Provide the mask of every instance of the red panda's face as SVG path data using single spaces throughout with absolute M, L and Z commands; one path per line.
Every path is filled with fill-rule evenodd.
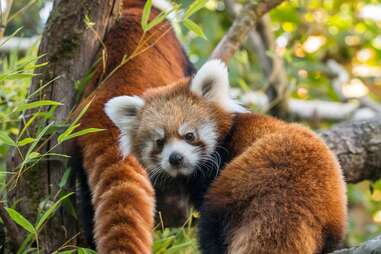
M 132 131 L 131 143 L 133 144 L 132 149 L 140 161 L 150 173 L 154 176 L 161 173 L 166 173 L 171 176 L 190 175 L 201 169 L 201 165 L 207 161 L 215 150 L 218 140 L 219 134 L 218 124 L 213 109 L 213 105 L 205 102 L 188 92 L 180 92 L 176 93 L 156 94 L 152 99 L 147 99 L 145 105 L 138 111 L 137 116 L 136 129 Z
M 208 169 L 202 165 L 210 164 L 211 155 L 215 150 L 219 138 L 226 133 L 230 125 L 231 113 L 247 111 L 232 100 L 229 95 L 229 86 L 227 70 L 224 64 L 217 60 L 212 60 L 204 65 L 189 84 L 179 85 L 156 90 L 146 93 L 143 97 L 133 96 L 122 96 L 111 99 L 105 106 L 106 113 L 121 131 L 120 147 L 123 154 L 135 153 L 140 161 L 153 176 L 164 172 L 171 176 L 188 175 L 195 173 L 199 169 Z

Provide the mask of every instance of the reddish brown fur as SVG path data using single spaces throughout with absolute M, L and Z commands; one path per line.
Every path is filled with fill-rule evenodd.
M 229 130 L 232 123 L 231 116 L 214 103 L 211 103 L 190 92 L 189 87 L 189 80 L 185 79 L 178 83 L 168 86 L 148 90 L 143 96 L 145 103 L 145 107 L 138 115 L 138 120 L 140 127 L 139 132 L 135 133 L 136 129 L 132 134 L 134 143 L 134 147 L 133 151 L 139 156 L 141 156 L 140 145 L 144 136 L 146 136 L 145 130 L 149 130 L 159 126 L 165 126 L 168 136 L 178 136 L 178 129 L 181 124 L 185 122 L 192 126 L 198 127 L 199 121 L 204 119 L 211 118 L 217 125 L 218 132 L 221 138 L 225 136 Z M 143 118 L 142 114 L 146 114 Z
M 168 23 L 164 22 L 150 31 L 147 36 L 153 35 L 148 44 L 153 44 L 160 36 L 165 34 L 156 44 L 142 54 L 134 58 L 117 71 L 97 88 L 88 98 L 94 98 L 90 108 L 81 120 L 81 128 L 87 128 L 91 127 L 107 129 L 105 131 L 81 137 L 78 142 L 83 151 L 84 167 L 88 175 L 90 188 L 93 194 L 93 203 L 95 210 L 95 237 L 98 253 L 130 253 L 151 253 L 154 203 L 154 193 L 146 172 L 132 156 L 122 159 L 118 148 L 119 131 L 106 116 L 103 109 L 105 104 L 110 98 L 121 95 L 140 95 L 148 88 L 163 86 L 184 78 L 187 73 L 188 63 L 181 47 Z M 108 34 L 105 41 L 108 56 L 107 69 L 103 70 L 100 63 L 91 83 L 87 88 L 87 94 L 120 63 L 125 54 L 130 55 L 135 48 L 142 35 L 140 22 L 143 5 L 145 1 L 132 1 L 125 0 L 123 14 Z M 89 100 L 85 99 L 82 105 Z
M 321 253 L 335 247 L 329 245 L 338 243 L 343 239 L 346 227 L 346 206 L 345 187 L 342 177 L 340 168 L 336 160 L 325 144 L 311 131 L 297 124 L 287 124 L 270 117 L 254 114 L 241 114 L 236 116 L 231 134 L 231 140 L 225 145 L 233 154 L 233 160 L 223 170 L 221 174 L 212 184 L 206 196 L 205 209 L 209 212 L 223 213 L 227 217 L 233 217 L 227 224 L 228 253 L 236 254 L 243 253 L 268 254 L 272 253 L 293 254 L 308 254 Z

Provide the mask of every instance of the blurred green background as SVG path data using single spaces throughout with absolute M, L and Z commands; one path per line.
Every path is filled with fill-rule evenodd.
M 271 12 L 271 28 L 276 44 L 275 52 L 267 51 L 268 55 L 276 54 L 282 58 L 287 75 L 288 86 L 291 98 L 305 101 L 319 100 L 344 103 L 351 102 L 362 96 L 367 96 L 375 102 L 381 101 L 381 1 L 373 0 L 360 1 L 344 0 L 292 0 L 286 2 Z M 0 72 L 23 70 L 27 73 L 32 73 L 32 67 L 36 58 L 38 41 L 52 5 L 52 1 L 36 0 L 16 0 L 13 4 L 10 14 L 11 20 L 5 30 L 5 36 L 9 36 L 22 27 L 16 37 L 37 38 L 36 42 L 26 51 L 13 50 L 9 51 L 1 51 Z M 348 185 L 348 192 L 350 212 L 349 231 L 346 244 L 352 246 L 381 233 L 381 182 L 363 182 L 356 185 Z M 192 16 L 192 20 L 201 26 L 206 36 L 206 40 L 185 29 L 180 24 L 175 24 L 176 30 L 192 62 L 198 67 L 207 60 L 208 56 L 232 23 L 232 19 L 226 10 L 224 1 L 210 0 L 204 9 Z M 232 84 L 242 96 L 252 91 L 263 91 L 268 81 L 261 68 L 261 61 L 249 45 L 245 44 L 236 54 L 229 64 Z M 20 75 L 10 79 L 3 80 L 0 73 L 0 132 L 15 135 L 18 131 L 19 116 L 12 113 L 15 105 L 24 99 L 31 79 L 31 75 Z M 195 233 L 188 223 L 181 229 L 165 229 L 159 225 L 157 229 L 157 240 L 155 244 L 155 253 L 195 253 Z M 327 60 L 333 60 L 343 67 L 349 77 L 338 92 L 332 85 L 335 79 L 328 70 Z M 298 119 L 314 128 L 327 128 L 338 122 L 333 120 Z M 0 184 L 4 183 L 3 179 L 6 174 L 5 161 L 8 147 L 0 142 Z M 183 0 L 175 3 L 187 6 L 193 1 Z M 254 102 L 252 106 L 254 110 L 263 111 Z M 3 9 L 7 1 L 1 0 Z

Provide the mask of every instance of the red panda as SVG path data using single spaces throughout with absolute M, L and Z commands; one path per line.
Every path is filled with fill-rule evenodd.
M 105 112 L 121 131 L 120 147 L 125 157 L 134 154 L 146 169 L 153 180 L 158 177 L 162 177 L 166 184 L 187 184 L 193 200 L 201 211 L 199 226 L 200 246 L 203 253 L 256 254 L 278 253 L 287 254 L 313 254 L 333 250 L 343 238 L 346 228 L 346 189 L 338 162 L 325 144 L 310 130 L 297 124 L 289 124 L 267 116 L 247 112 L 229 97 L 229 86 L 227 69 L 223 63 L 217 60 L 212 60 L 204 65 L 191 81 L 167 87 L 149 90 L 141 96 L 124 96 L 113 98 L 105 104 Z
M 169 23 L 163 22 L 149 31 L 146 38 L 150 38 L 145 43 L 152 46 L 116 70 L 109 78 L 105 79 L 121 62 L 125 55 L 130 55 L 135 50 L 143 32 L 141 28 L 141 16 L 145 0 L 124 0 L 121 15 L 106 36 L 105 43 L 107 54 L 106 70 L 103 69 L 103 64 L 99 64 L 93 76 L 93 80 L 86 88 L 87 98 L 82 101 L 79 109 L 92 100 L 90 108 L 81 119 L 81 128 L 95 127 L 107 130 L 78 138 L 78 144 L 82 152 L 83 164 L 90 189 L 94 211 L 94 235 L 97 251 L 101 254 L 120 253 L 139 254 L 152 252 L 152 237 L 155 200 L 154 191 L 146 172 L 133 156 L 122 157 L 118 147 L 119 132 L 103 111 L 104 104 L 113 97 L 121 95 L 140 95 L 149 88 L 163 86 L 189 76 L 192 67 L 187 58 Z M 158 14 L 157 10 L 153 10 L 152 17 Z M 91 210 L 91 206 L 87 209 Z

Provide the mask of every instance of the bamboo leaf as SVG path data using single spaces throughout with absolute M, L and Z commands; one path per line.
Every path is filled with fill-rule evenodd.
M 42 101 L 37 101 L 20 105 L 16 107 L 15 111 L 22 111 L 34 108 L 45 106 L 56 106 L 63 105 L 62 103 L 54 101 L 48 100 L 40 100 Z
M 142 28 L 145 33 L 147 30 L 147 26 L 151 11 L 152 7 L 152 0 L 147 0 L 144 6 L 143 13 L 141 21 Z
M 78 254 L 96 254 L 96 251 L 86 248 L 77 247 L 79 248 L 77 248 Z
M 36 228 L 37 233 L 41 228 L 42 226 L 50 217 L 56 210 L 61 204 L 62 202 L 63 201 L 73 194 L 74 193 L 70 193 L 68 194 L 67 194 L 62 197 L 51 206 L 41 217 L 38 221 L 35 228 Z
M 164 21 L 164 19 L 168 16 L 170 12 L 166 11 L 167 12 L 162 12 L 157 16 L 147 25 L 146 30 L 147 31 L 148 31 L 157 25 Z
M 1 141 L 5 144 L 11 146 L 17 147 L 17 145 L 13 139 L 8 136 L 9 135 L 4 132 L 0 132 L 0 141 Z
M 33 142 L 34 140 L 34 138 L 28 137 L 26 138 L 25 138 L 18 142 L 17 145 L 20 147 L 24 146 Z
M 184 19 L 187 19 L 199 10 L 206 6 L 207 0 L 195 0 L 197 1 L 193 1 L 193 3 L 189 6 L 184 15 Z
M 12 220 L 23 228 L 27 231 L 32 234 L 35 234 L 36 232 L 35 228 L 33 226 L 26 218 L 15 210 L 11 208 L 6 208 L 7 213 L 8 213 Z
M 98 132 L 103 131 L 106 129 L 92 128 L 86 128 L 88 129 L 81 130 L 72 134 L 65 136 L 62 140 L 62 142 L 81 136 L 88 134 Z
M 207 39 L 201 27 L 199 26 L 195 23 L 189 19 L 185 19 L 184 22 L 185 27 L 191 31 L 193 32 L 200 37 L 201 37 L 206 40 L 207 40 Z
M 58 143 L 61 143 L 68 139 L 66 139 L 76 128 L 80 126 L 80 124 L 76 124 L 74 125 L 70 125 L 63 133 L 59 135 L 57 139 Z

